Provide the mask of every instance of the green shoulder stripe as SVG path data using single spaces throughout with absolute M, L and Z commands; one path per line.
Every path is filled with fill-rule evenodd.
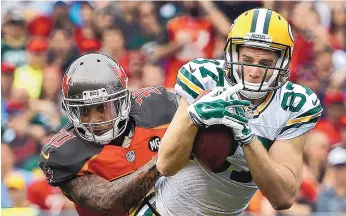
M 198 79 L 194 76 L 193 75 L 192 73 L 188 71 L 183 67 L 178 71 L 181 73 L 181 74 L 194 84 L 203 90 L 205 90 L 204 87 Z
M 299 118 L 309 116 L 314 115 L 322 111 L 323 108 L 322 107 L 320 103 L 318 106 L 313 108 L 302 114 L 295 118 Z
M 308 121 L 306 122 L 298 122 L 295 124 L 291 124 L 293 125 L 286 126 L 281 130 L 279 134 L 283 134 L 286 131 L 292 128 L 298 128 L 302 126 L 302 125 L 311 124 L 317 123 L 319 119 L 321 116 L 322 115 L 318 115 Z
M 177 84 L 180 86 L 181 86 L 182 89 L 192 97 L 195 99 L 197 98 L 199 94 L 194 91 L 191 89 L 184 83 L 178 78 L 177 80 Z

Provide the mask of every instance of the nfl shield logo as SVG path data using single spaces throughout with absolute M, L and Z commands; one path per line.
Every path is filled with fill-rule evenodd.
M 128 161 L 132 163 L 133 162 L 135 161 L 136 156 L 134 151 L 132 150 L 130 152 L 129 150 L 126 154 L 126 157 Z

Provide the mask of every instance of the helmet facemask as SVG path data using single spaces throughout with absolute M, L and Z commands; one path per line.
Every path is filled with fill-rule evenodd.
M 130 99 L 131 95 L 128 89 L 126 89 L 110 94 L 107 93 L 106 89 L 102 88 L 102 89 L 91 91 L 83 91 L 81 99 L 64 98 L 64 104 L 68 118 L 73 124 L 76 128 L 76 130 L 81 137 L 86 140 L 100 144 L 107 144 L 112 140 L 119 136 L 125 131 L 129 117 L 130 107 Z M 108 116 L 106 120 L 98 122 L 83 122 L 81 115 L 83 115 L 83 111 L 87 109 L 91 106 L 99 106 L 103 105 L 107 107 L 106 111 Z
M 291 60 L 291 47 L 283 44 L 272 42 L 270 36 L 263 34 L 248 33 L 245 38 L 235 37 L 231 37 L 227 40 L 225 48 L 225 63 L 224 68 L 228 73 L 229 82 L 233 85 L 239 83 L 243 83 L 244 89 L 240 91 L 241 94 L 250 99 L 256 99 L 261 98 L 271 91 L 274 91 L 282 87 L 289 77 L 289 72 L 288 68 Z M 279 57 L 276 62 L 274 67 L 272 67 L 256 64 L 251 64 L 239 62 L 239 49 L 241 46 L 268 50 L 279 53 Z M 251 83 L 244 80 L 244 66 L 251 67 L 256 67 L 263 68 L 264 72 L 260 83 Z M 268 78 L 268 73 L 270 69 L 272 71 L 272 75 Z

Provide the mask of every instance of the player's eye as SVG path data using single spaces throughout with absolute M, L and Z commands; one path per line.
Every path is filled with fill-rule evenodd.
M 242 63 L 243 62 L 244 63 L 251 64 L 253 62 L 249 59 L 245 59 L 247 58 L 243 59 Z
M 260 65 L 267 67 L 271 67 L 272 66 L 272 62 L 266 61 L 262 61 L 264 62 L 260 62 L 259 61 Z
M 105 105 L 107 104 L 100 104 L 99 106 L 98 104 L 97 110 L 101 113 L 106 113 L 107 106 Z
M 89 113 L 89 109 L 85 107 L 81 107 L 80 110 L 80 115 L 83 117 L 88 117 Z

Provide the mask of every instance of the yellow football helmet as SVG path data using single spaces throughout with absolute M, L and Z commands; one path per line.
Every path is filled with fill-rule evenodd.
M 225 70 L 229 71 L 228 77 L 232 85 L 242 82 L 245 88 L 240 92 L 249 99 L 256 99 L 264 96 L 269 91 L 273 91 L 281 87 L 286 82 L 289 77 L 289 67 L 294 44 L 294 40 L 290 26 L 286 19 L 274 11 L 263 8 L 248 10 L 242 14 L 236 19 L 231 27 L 227 40 L 224 52 L 225 56 Z M 274 67 L 269 67 L 257 64 L 247 64 L 238 61 L 239 55 L 239 47 L 242 46 L 257 48 L 274 51 L 281 54 L 280 55 Z M 244 80 L 244 65 L 247 66 L 264 68 L 265 72 L 261 83 L 251 83 Z M 269 69 L 273 70 L 272 76 L 266 81 L 264 80 Z

